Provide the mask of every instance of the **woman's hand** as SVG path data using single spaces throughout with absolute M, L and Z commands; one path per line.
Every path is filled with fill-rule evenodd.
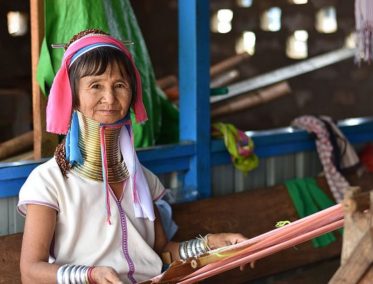
M 219 233 L 217 234 L 208 234 L 207 237 L 207 242 L 208 246 L 210 249 L 214 249 L 226 246 L 231 245 L 247 240 L 248 239 L 241 234 L 237 233 Z
M 92 269 L 91 276 L 95 284 L 123 284 L 123 282 L 119 279 L 119 275 L 118 274 L 112 267 L 101 266 L 97 266 Z
M 219 233 L 217 234 L 209 234 L 205 237 L 207 237 L 207 243 L 210 249 L 214 249 L 226 246 L 231 245 L 247 240 L 248 239 L 241 234 L 237 233 Z M 243 271 L 248 265 L 249 264 L 245 264 L 240 266 L 240 270 Z

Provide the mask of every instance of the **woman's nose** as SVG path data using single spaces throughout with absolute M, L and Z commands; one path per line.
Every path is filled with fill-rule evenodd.
M 114 103 L 115 99 L 116 99 L 115 96 L 114 90 L 111 88 L 107 88 L 109 89 L 106 89 L 103 95 L 103 101 L 110 104 Z

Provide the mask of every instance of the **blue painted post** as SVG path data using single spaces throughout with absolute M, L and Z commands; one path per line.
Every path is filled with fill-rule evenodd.
M 179 95 L 180 117 L 180 141 L 193 141 L 195 144 L 195 155 L 191 158 L 189 171 L 185 174 L 184 187 L 197 189 L 202 198 L 211 196 L 210 142 L 210 114 L 209 91 L 210 77 L 209 73 L 210 63 L 210 55 L 209 24 L 210 20 L 209 13 L 209 0 L 179 0 Z

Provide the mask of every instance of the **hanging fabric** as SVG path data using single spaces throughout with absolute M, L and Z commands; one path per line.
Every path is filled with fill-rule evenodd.
M 355 59 L 358 64 L 362 61 L 368 62 L 372 62 L 373 56 L 373 0 L 355 0 L 355 18 L 357 41 L 357 46 Z
M 306 130 L 315 134 L 317 138 L 315 142 L 319 157 L 324 170 L 324 173 L 331 191 L 334 197 L 337 202 L 342 202 L 345 190 L 350 186 L 349 183 L 341 173 L 337 170 L 333 156 L 333 146 L 330 140 L 330 136 L 328 131 L 323 121 L 317 117 L 308 115 L 304 115 L 293 120 L 292 125 Z M 343 136 L 346 141 L 343 143 L 348 143 L 347 139 Z M 343 135 L 341 132 L 339 135 Z M 329 122 L 332 120 L 328 120 Z M 352 163 L 348 163 L 349 165 Z
M 259 163 L 259 159 L 254 153 L 254 144 L 251 138 L 247 136 L 244 132 L 236 128 L 234 125 L 226 123 L 215 123 L 212 125 L 213 133 L 213 137 L 223 137 L 225 145 L 228 151 L 231 156 L 232 161 L 235 168 L 246 174 L 257 167 Z

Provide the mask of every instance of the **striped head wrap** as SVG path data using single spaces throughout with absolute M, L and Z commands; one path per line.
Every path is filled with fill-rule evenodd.
M 64 55 L 62 61 L 61 66 L 56 75 L 53 82 L 48 99 L 46 121 L 47 119 L 47 131 L 52 133 L 61 134 L 66 134 L 69 128 L 73 109 L 72 108 L 72 95 L 68 72 L 70 66 L 75 60 L 84 54 L 95 48 L 106 46 L 116 48 L 122 51 L 127 57 L 131 63 L 135 73 L 136 83 L 136 92 L 132 106 L 135 114 L 136 120 L 139 124 L 147 120 L 147 114 L 142 99 L 142 95 L 141 78 L 130 53 L 122 42 L 108 35 L 95 34 L 91 34 L 78 39 L 69 46 Z

